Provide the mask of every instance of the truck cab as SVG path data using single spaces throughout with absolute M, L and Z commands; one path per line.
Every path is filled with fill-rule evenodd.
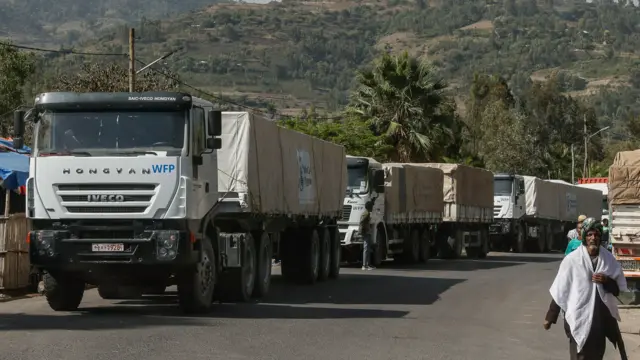
M 145 286 L 164 290 L 171 276 L 187 271 L 186 278 L 195 278 L 189 271 L 201 260 L 201 251 L 196 241 L 201 238 L 202 222 L 218 200 L 216 150 L 220 148 L 221 112 L 214 110 L 212 103 L 177 92 L 154 93 L 44 93 L 37 96 L 33 110 L 34 140 L 27 190 L 27 216 L 32 225 L 28 236 L 31 263 L 44 271 L 49 303 L 54 310 L 70 310 L 78 306 L 86 283 L 95 284 L 105 293 L 112 284 L 138 287 Z M 22 147 L 24 131 L 24 112 L 15 112 L 14 145 Z
M 498 247 L 505 247 L 509 246 L 511 239 L 517 232 L 518 224 L 526 213 L 525 185 L 523 176 L 508 174 L 494 174 L 494 222 L 489 229 L 493 244 Z

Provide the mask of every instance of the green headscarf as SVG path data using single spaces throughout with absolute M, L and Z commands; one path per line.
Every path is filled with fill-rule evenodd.
M 591 217 L 586 219 L 582 222 L 581 234 L 582 240 L 582 242 L 586 241 L 586 237 L 587 233 L 591 230 L 596 230 L 601 236 L 603 232 L 603 227 L 601 221 Z

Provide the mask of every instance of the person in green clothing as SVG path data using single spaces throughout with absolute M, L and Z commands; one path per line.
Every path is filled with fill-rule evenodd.
M 577 222 L 576 229 L 569 232 L 570 240 L 565 251 L 565 256 L 577 249 L 582 245 L 582 236 L 581 234 L 582 224 L 586 217 L 585 215 L 580 215 Z

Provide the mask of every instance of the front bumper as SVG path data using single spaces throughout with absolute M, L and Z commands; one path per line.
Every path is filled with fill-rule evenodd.
M 190 264 L 196 262 L 197 256 L 192 235 L 185 229 L 179 229 L 150 223 L 144 224 L 135 222 L 117 223 L 102 222 L 98 224 L 53 224 L 49 226 L 39 226 L 28 234 L 30 258 L 32 264 L 38 267 L 73 267 L 85 264 L 122 264 L 165 265 Z

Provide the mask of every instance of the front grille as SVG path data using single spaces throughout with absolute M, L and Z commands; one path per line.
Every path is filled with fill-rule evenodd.
M 63 208 L 69 213 L 98 214 L 135 214 L 144 213 L 151 205 L 157 190 L 157 184 L 135 183 L 83 183 L 81 184 L 62 184 L 54 185 L 54 190 Z
M 634 260 L 619 260 L 619 262 L 621 266 L 624 271 L 639 271 L 640 269 L 640 261 Z
M 344 205 L 342 213 L 342 219 L 343 221 L 347 221 L 349 220 L 352 209 L 352 206 L 350 205 Z
M 502 206 L 494 206 L 493 214 L 494 216 L 495 217 L 499 215 L 502 208 Z
M 123 195 L 123 202 L 147 202 L 152 199 L 153 195 Z M 62 201 L 69 202 L 90 202 L 89 197 L 92 195 L 61 195 Z
M 101 213 L 144 213 L 147 207 L 143 206 L 138 206 L 106 207 L 92 207 L 70 206 L 65 207 L 69 213 L 94 213 L 92 214 Z

